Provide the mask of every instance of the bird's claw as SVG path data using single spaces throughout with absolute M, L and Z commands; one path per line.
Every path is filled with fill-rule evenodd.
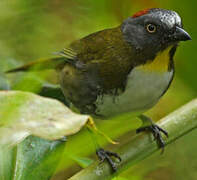
M 159 125 L 153 124 L 152 125 L 144 127 L 142 127 L 136 130 L 136 133 L 139 133 L 145 131 L 150 131 L 153 135 L 155 140 L 156 140 L 159 147 L 162 148 L 162 153 L 163 153 L 165 145 L 165 143 L 163 139 L 161 134 L 163 133 L 166 137 L 168 137 L 168 133 L 163 129 L 158 126 Z
M 113 157 L 119 160 L 120 163 L 121 161 L 121 159 L 119 155 L 113 152 L 107 151 L 101 148 L 99 148 L 96 152 L 97 155 L 101 163 L 106 160 L 107 160 L 107 161 L 110 165 L 112 168 L 112 169 L 114 172 L 117 171 L 116 163 L 113 161 L 112 157 Z

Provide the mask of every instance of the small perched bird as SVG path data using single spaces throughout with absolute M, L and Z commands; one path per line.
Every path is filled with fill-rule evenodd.
M 141 114 L 155 105 L 168 89 L 173 79 L 174 73 L 174 63 L 173 58 L 179 42 L 184 41 L 191 40 L 190 36 L 183 28 L 180 16 L 174 11 L 156 8 L 141 11 L 128 18 L 118 27 L 103 30 L 89 35 L 70 44 L 70 46 L 57 53 L 57 57 L 36 61 L 7 72 L 13 72 L 27 70 L 38 64 L 38 69 L 56 68 L 60 74 L 60 82 L 61 88 L 66 98 L 83 114 L 88 114 L 98 116 L 107 119 L 114 116 L 127 112 L 139 117 L 144 121 L 149 121 L 149 125 L 138 129 L 137 132 L 146 131 L 152 132 L 159 146 L 163 148 L 165 144 L 160 134 L 163 133 L 167 136 L 167 132 L 155 124 L 147 117 Z M 100 148 L 97 150 L 97 154 L 101 160 L 107 160 L 115 171 L 115 165 L 110 156 L 118 157 L 118 155 Z

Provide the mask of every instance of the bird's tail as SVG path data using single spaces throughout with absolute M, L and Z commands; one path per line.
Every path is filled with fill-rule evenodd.
M 50 69 L 58 69 L 58 67 L 62 66 L 60 65 L 67 63 L 65 62 L 69 62 L 69 60 L 64 57 L 56 57 L 47 59 L 42 59 L 35 61 L 31 62 L 19 67 L 6 71 L 6 73 L 10 73 L 24 71 L 32 71 L 30 70 L 34 71 L 38 71 Z

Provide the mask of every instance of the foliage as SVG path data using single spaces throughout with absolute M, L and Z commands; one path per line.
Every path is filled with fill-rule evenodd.
M 195 97 L 197 88 L 196 79 L 196 70 L 197 64 L 195 51 L 197 31 L 197 26 L 194 22 L 194 18 L 196 14 L 196 1 L 192 0 L 188 3 L 187 1 L 169 0 L 164 1 L 158 0 L 151 0 L 147 1 L 141 0 L 101 0 L 97 1 L 93 0 L 71 0 L 67 1 L 53 0 L 44 1 L 42 0 L 17 0 L 13 1 L 1 0 L 0 5 L 0 46 L 1 50 L 0 59 L 0 89 L 11 89 L 29 91 L 46 95 L 44 85 L 51 83 L 57 83 L 57 79 L 53 72 L 43 72 L 31 74 L 25 74 L 21 73 L 12 75 L 4 75 L 4 71 L 24 63 L 38 58 L 51 56 L 53 52 L 59 51 L 74 40 L 95 31 L 116 26 L 125 18 L 132 15 L 136 10 L 152 7 L 160 7 L 177 10 L 182 17 L 185 28 L 192 36 L 193 40 L 189 43 L 181 44 L 175 57 L 176 63 L 176 75 L 172 85 L 165 97 L 147 114 L 157 120 L 184 104 Z M 186 175 L 190 180 L 195 180 L 197 175 L 195 170 L 197 157 L 195 151 L 197 144 L 193 143 L 196 139 L 197 135 L 196 130 L 166 148 L 165 154 L 161 156 L 157 154 L 141 162 L 120 175 L 123 178 L 131 180 L 141 180 L 174 179 L 185 180 Z M 88 132 L 84 129 L 79 133 L 68 138 L 67 146 L 59 159 L 55 164 L 58 165 L 56 173 L 52 179 L 57 180 L 65 179 L 76 173 L 81 167 L 81 159 L 90 156 L 95 153 L 95 148 L 90 137 Z M 134 129 L 140 125 L 138 121 L 131 119 L 128 114 L 121 117 L 117 117 L 114 121 L 97 121 L 98 127 L 112 138 L 117 140 L 122 144 L 126 143 L 130 136 L 134 136 Z M 48 96 L 57 98 L 61 101 L 65 101 L 61 94 L 57 95 L 53 91 L 48 91 Z M 102 145 L 108 145 L 105 140 L 99 139 Z M 114 146 L 107 148 L 113 150 Z M 86 165 L 82 163 L 82 166 Z
M 3 180 L 11 180 L 9 179 L 18 180 L 36 180 L 34 179 L 44 180 L 49 179 L 54 173 L 56 168 L 56 164 L 57 164 L 61 157 L 64 145 L 61 141 L 52 141 L 42 140 L 42 139 L 30 136 L 20 144 L 19 144 L 12 148 L 0 148 L 0 159 L 1 157 L 0 166 L 0 178 Z
M 64 136 L 71 135 L 76 133 L 88 122 L 89 116 L 85 115 L 81 115 L 74 113 L 69 109 L 61 103 L 55 100 L 41 97 L 31 93 L 16 91 L 2 91 L 0 94 L 0 125 L 1 123 L 0 132 L 0 145 L 9 147 L 15 145 L 19 143 L 23 140 L 30 135 L 33 135 L 50 140 L 57 140 L 63 138 Z

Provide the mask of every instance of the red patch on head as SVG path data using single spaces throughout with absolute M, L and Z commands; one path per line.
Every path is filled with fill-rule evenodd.
M 132 17 L 133 18 L 139 17 L 148 13 L 150 9 L 147 9 L 140 11 L 134 14 Z

